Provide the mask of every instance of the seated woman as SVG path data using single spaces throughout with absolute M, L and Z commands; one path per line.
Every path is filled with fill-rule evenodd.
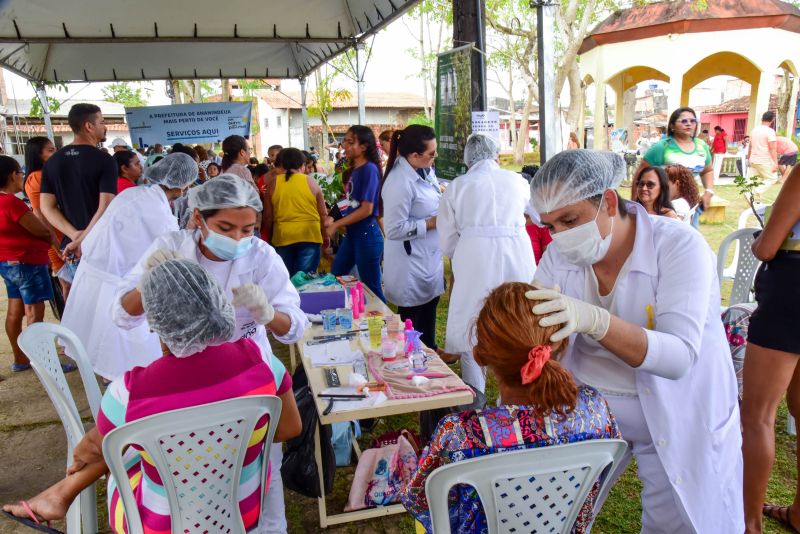
M 273 441 L 280 442 L 298 435 L 301 430 L 301 422 L 291 387 L 291 379 L 279 360 L 273 356 L 271 366 L 264 362 L 259 346 L 247 338 L 227 344 L 235 330 L 235 312 L 219 284 L 198 264 L 184 260 L 169 260 L 159 263 L 157 258 L 151 258 L 151 268 L 143 277 L 139 287 L 150 326 L 161 338 L 163 357 L 145 367 L 135 367 L 110 384 L 104 395 L 97 418 L 98 426 L 90 430 L 75 448 L 73 463 L 68 469 L 66 477 L 30 500 L 4 506 L 3 510 L 27 524 L 63 518 L 77 494 L 108 472 L 101 448 L 103 436 L 120 425 L 168 410 L 185 408 L 249 395 L 278 395 L 282 401 L 282 411 Z M 129 447 L 124 454 L 130 480 L 124 482 L 132 485 L 146 532 L 170 532 L 170 521 L 159 474 L 151 465 L 143 461 L 135 448 Z M 246 530 L 256 526 L 259 520 L 262 489 L 250 479 L 259 476 L 262 444 L 256 444 L 246 457 L 251 461 L 244 468 L 241 482 L 240 509 Z M 108 485 L 109 520 L 112 531 L 119 534 L 127 531 L 115 480 L 109 476 Z M 254 434 L 267 423 L 261 419 Z
M 421 455 L 417 470 L 403 490 L 401 498 L 406 509 L 431 532 L 430 518 L 425 490 L 425 480 L 436 468 L 449 463 L 503 451 L 577 442 L 588 439 L 620 438 L 616 423 L 605 401 L 596 390 L 585 386 L 577 386 L 570 373 L 557 362 L 567 347 L 567 341 L 549 342 L 550 337 L 558 328 L 539 326 L 539 318 L 529 313 L 530 305 L 524 294 L 535 287 L 528 284 L 514 282 L 501 285 L 489 294 L 478 316 L 475 328 L 477 342 L 474 348 L 474 356 L 479 365 L 487 367 L 495 374 L 500 394 L 501 406 L 446 416 L 440 422 L 430 442 Z M 459 485 L 450 494 L 450 519 L 453 532 L 487 532 L 486 517 L 476 492 L 471 486 Z M 596 490 L 592 490 L 574 525 L 574 532 L 584 532 L 591 523 Z
M 645 207 L 646 211 L 652 215 L 660 215 L 672 218 L 678 218 L 670 199 L 670 195 L 669 180 L 665 171 L 660 167 L 644 167 L 636 176 L 633 185 L 632 199 Z

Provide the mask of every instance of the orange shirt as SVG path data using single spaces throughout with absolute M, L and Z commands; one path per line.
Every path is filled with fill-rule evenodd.
M 40 170 L 32 172 L 27 176 L 24 187 L 26 195 L 29 199 L 32 207 L 34 211 L 40 211 L 40 200 L 41 178 L 42 172 Z M 54 273 L 59 271 L 63 267 L 64 262 L 61 257 L 60 251 L 51 246 L 48 250 L 48 255 L 51 264 L 51 268 Z M 63 238 L 63 234 L 54 228 L 57 239 L 60 242 Z

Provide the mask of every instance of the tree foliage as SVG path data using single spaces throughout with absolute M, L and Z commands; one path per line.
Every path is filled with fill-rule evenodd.
M 143 93 L 144 89 L 138 84 L 127 82 L 119 82 L 109 84 L 102 89 L 105 100 L 121 104 L 127 107 L 137 107 L 146 106 L 147 102 Z
M 58 112 L 60 110 L 62 103 L 57 97 L 53 96 L 53 93 L 63 92 L 67 92 L 68 90 L 67 84 L 62 82 L 47 82 L 44 84 L 48 93 L 47 98 L 49 111 L 52 113 Z M 42 105 L 37 92 L 36 97 L 31 100 L 31 105 L 29 113 L 30 117 L 42 118 L 44 114 Z

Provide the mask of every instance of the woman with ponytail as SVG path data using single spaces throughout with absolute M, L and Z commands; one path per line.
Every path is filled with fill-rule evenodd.
M 348 168 L 343 178 L 347 198 L 337 203 L 342 217 L 337 220 L 327 219 L 326 235 L 329 239 L 340 229 L 346 229 L 346 234 L 339 247 L 332 268 L 332 274 L 339 276 L 348 274 L 357 265 L 359 277 L 381 301 L 386 301 L 382 289 L 381 257 L 383 252 L 383 236 L 378 224 L 381 172 L 381 164 L 374 133 L 366 126 L 354 125 L 346 133 L 343 144 L 345 155 L 348 159 Z
M 500 285 L 489 294 L 474 326 L 476 340 L 473 357 L 495 375 L 500 396 L 500 406 L 446 416 L 441 420 L 430 442 L 421 455 L 417 470 L 403 489 L 401 499 L 407 510 L 431 532 L 430 516 L 424 488 L 427 476 L 438 467 L 459 460 L 484 456 L 495 452 L 540 447 L 596 439 L 620 438 L 617 426 L 606 402 L 598 392 L 590 387 L 577 385 L 571 375 L 559 362 L 567 347 L 567 339 L 551 343 L 550 338 L 557 328 L 540 326 L 538 318 L 529 313 L 530 302 L 524 294 L 535 288 L 529 284 L 514 282 Z M 470 486 L 460 485 L 455 488 L 458 501 L 449 508 L 452 532 L 487 532 L 486 517 L 476 491 Z M 586 532 L 593 519 L 592 511 L 598 494 L 595 486 L 584 504 L 573 527 L 573 532 Z
M 436 221 L 441 195 L 439 184 L 432 167 L 437 153 L 436 135 L 432 128 L 422 125 L 412 125 L 402 130 L 393 132 L 382 192 L 385 239 L 384 244 L 384 271 L 387 299 L 398 306 L 398 312 L 403 320 L 411 319 L 416 330 L 422 332 L 422 341 L 435 351 L 436 310 L 440 295 L 444 292 L 443 260 L 436 229 Z

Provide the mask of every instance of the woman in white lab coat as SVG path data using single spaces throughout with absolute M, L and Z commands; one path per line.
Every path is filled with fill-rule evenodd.
M 179 229 L 170 207 L 170 202 L 180 197 L 188 186 L 196 179 L 197 165 L 187 154 L 174 153 L 147 169 L 146 176 L 151 185 L 130 188 L 117 195 L 82 244 L 82 257 L 62 319 L 62 325 L 74 332 L 83 343 L 95 372 L 108 380 L 116 379 L 135 365 L 145 366 L 161 356 L 159 340 L 145 322 L 131 330 L 120 329 L 112 321 L 111 312 L 117 286 L 159 235 Z
M 444 288 L 443 260 L 436 229 L 436 217 L 442 195 L 433 168 L 437 147 L 435 130 L 425 125 L 411 125 L 404 129 L 393 132 L 382 190 L 384 241 L 384 293 L 388 300 L 398 306 L 398 312 L 403 320 L 411 319 L 414 328 L 422 333 L 421 339 L 426 346 L 436 350 L 436 308 Z
M 537 270 L 535 286 L 547 288 L 529 292 L 529 298 L 548 300 L 533 307 L 535 315 L 554 314 L 541 320 L 541 325 L 563 325 L 551 339 L 571 338 L 570 348 L 562 361 L 579 382 L 595 387 L 605 396 L 630 447 L 626 458 L 635 455 L 642 484 L 642 533 L 743 533 L 741 434 L 736 381 L 719 312 L 719 287 L 715 272 L 715 257 L 701 235 L 680 222 L 662 217 L 649 217 L 640 205 L 620 200 L 615 190 L 625 175 L 624 159 L 612 153 L 582 150 L 561 152 L 547 162 L 531 182 L 531 202 L 554 237 Z
M 483 134 L 471 134 L 467 140 L 463 158 L 468 168 L 467 173 L 456 178 L 443 195 L 437 222 L 440 244 L 443 254 L 451 258 L 454 280 L 448 312 L 445 352 L 461 354 L 462 379 L 480 392 L 485 392 L 485 373 L 472 356 L 474 340 L 470 334 L 471 326 L 478 314 L 485 298 L 492 289 L 505 282 L 531 282 L 536 268 L 530 240 L 525 229 L 524 209 L 530 195 L 527 183 L 519 174 L 501 169 L 498 164 L 499 142 Z
M 189 191 L 189 206 L 196 229 L 170 232 L 157 239 L 118 287 L 114 308 L 114 321 L 123 328 L 135 327 L 146 321 L 137 286 L 143 273 L 152 265 L 169 258 L 182 258 L 198 263 L 213 275 L 224 289 L 235 308 L 236 329 L 231 341 L 250 337 L 262 349 L 266 363 L 271 363 L 272 352 L 265 332 L 268 327 L 278 341 L 289 344 L 300 341 L 308 322 L 300 307 L 299 295 L 290 281 L 285 265 L 271 246 L 253 236 L 262 206 L 256 189 L 235 175 L 224 174 Z M 264 532 L 286 532 L 286 526 L 280 468 L 272 471 L 272 480 L 262 515 Z M 273 447 L 269 456 L 273 466 L 281 466 L 282 455 L 281 447 Z M 276 376 L 277 383 L 283 376 Z

